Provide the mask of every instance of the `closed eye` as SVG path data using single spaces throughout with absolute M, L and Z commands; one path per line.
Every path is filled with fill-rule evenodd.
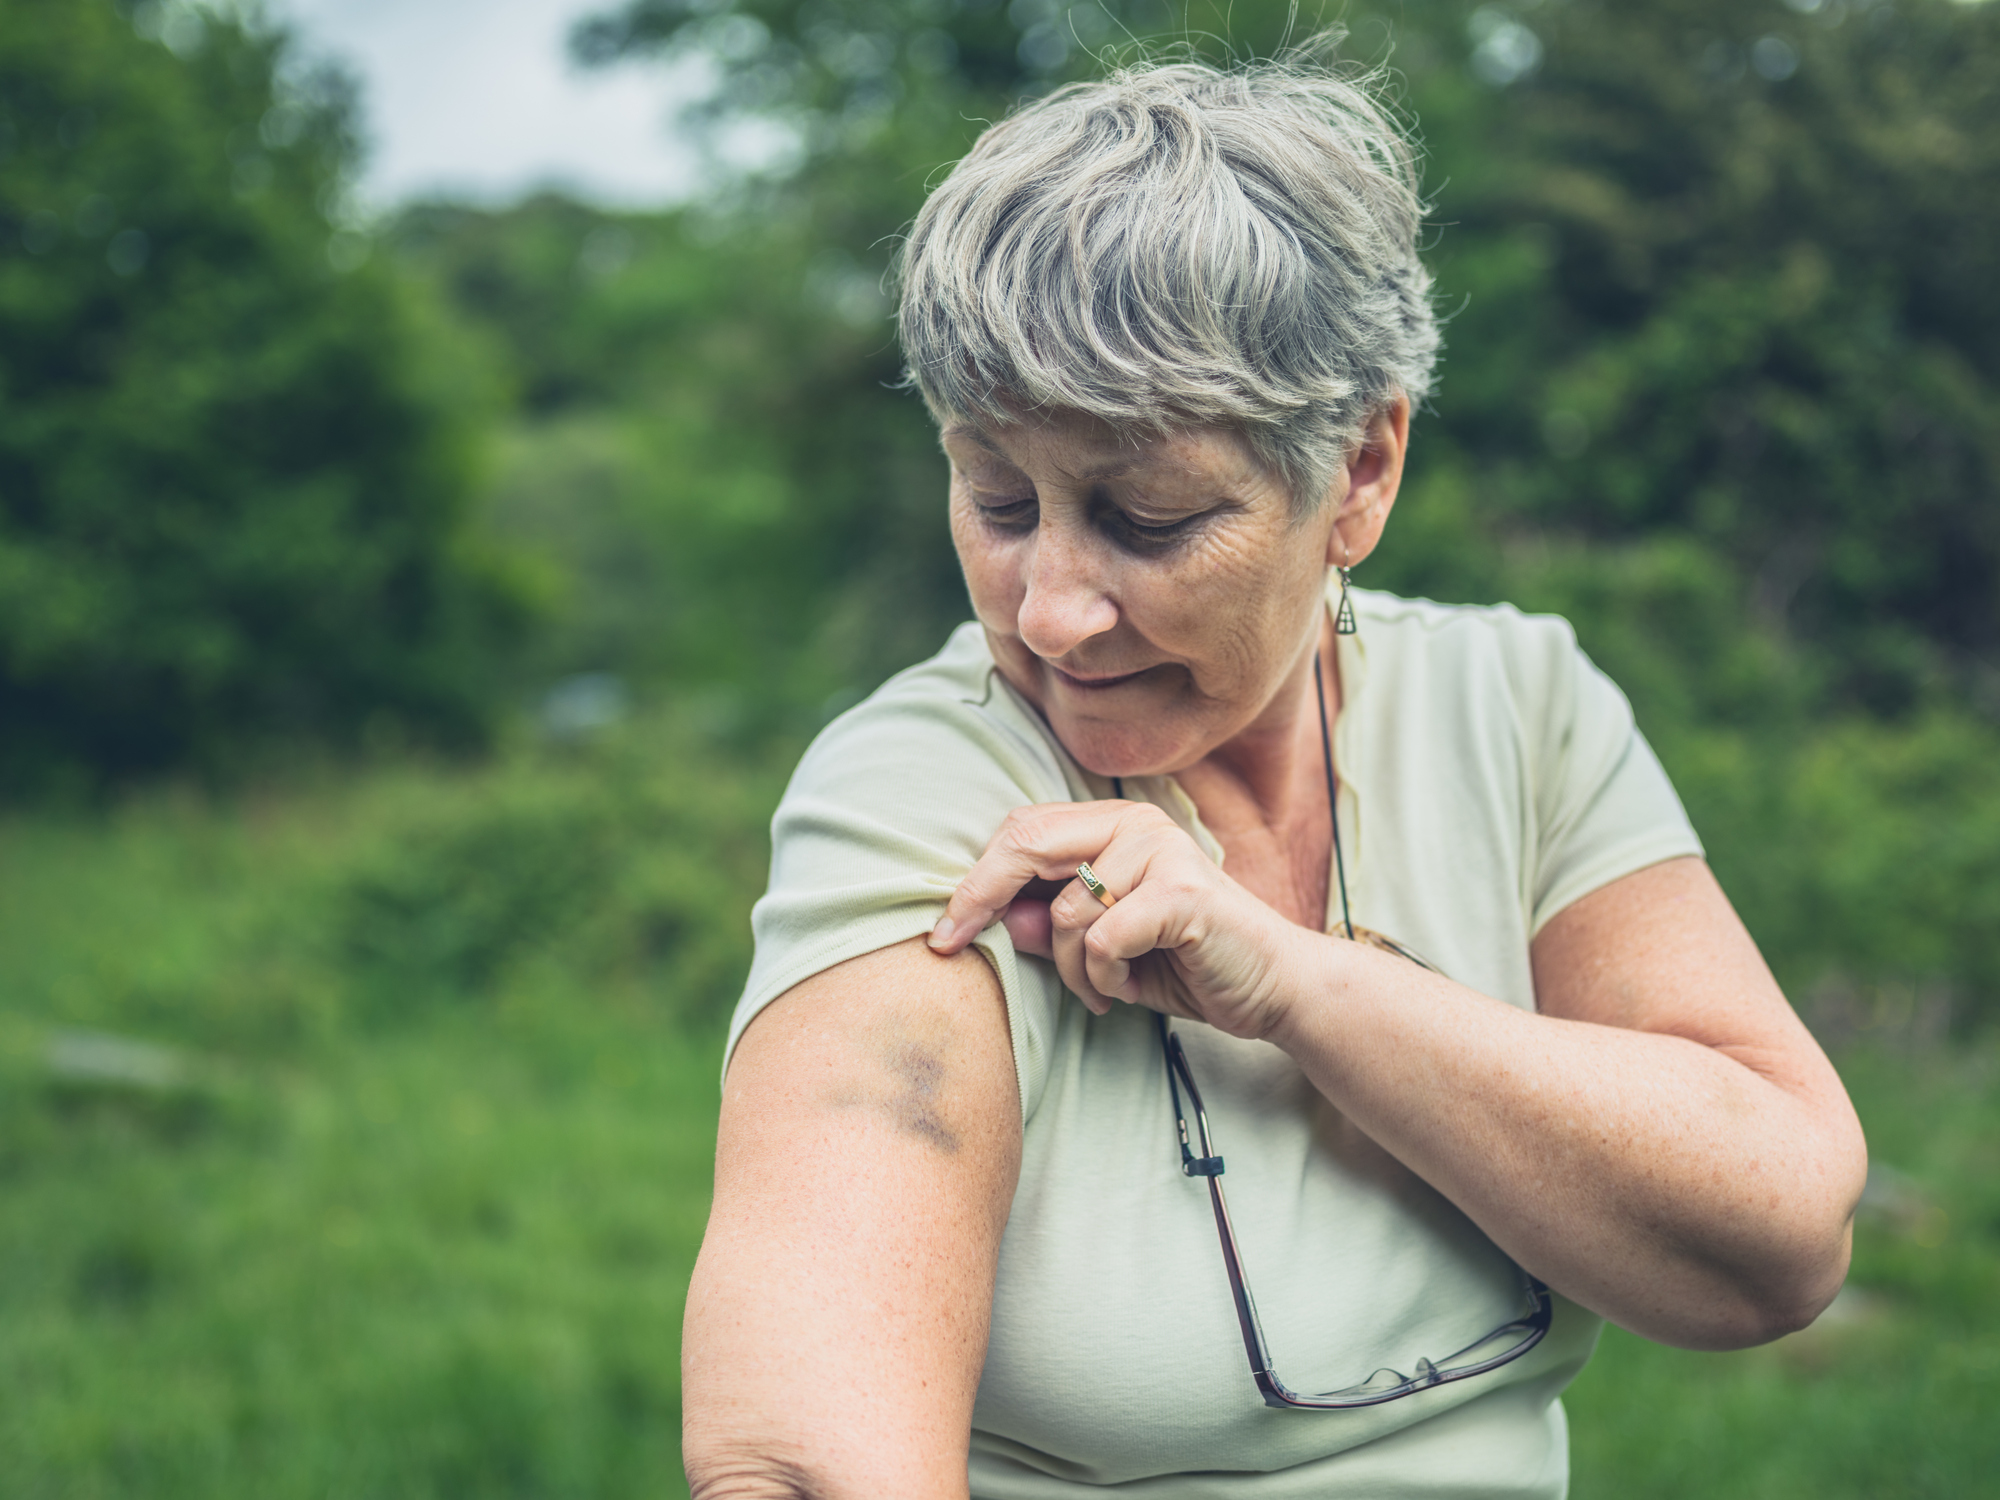
M 1188 540 L 1214 512 L 1205 512 L 1164 523 L 1145 522 L 1114 506 L 1106 506 L 1100 515 L 1100 524 L 1113 541 L 1128 550 L 1144 553 L 1155 553 L 1170 550 Z
M 1010 499 L 975 499 L 973 503 L 980 517 L 988 524 L 1005 531 L 1018 531 L 1032 529 L 1038 522 L 1038 501 L 1033 495 Z

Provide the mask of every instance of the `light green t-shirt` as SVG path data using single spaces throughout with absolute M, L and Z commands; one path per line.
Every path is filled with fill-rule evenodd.
M 1204 1184 L 1181 1175 L 1172 1109 L 1151 1016 L 1133 1007 L 1096 1019 L 1064 990 L 1051 963 L 1016 952 L 998 923 L 977 940 L 1005 989 L 1024 1123 L 1022 1171 L 1001 1249 L 990 1344 L 975 1409 L 970 1473 L 974 1500 L 1060 1500 L 1114 1487 L 1134 1500 L 1561 1497 L 1568 1479 L 1561 1391 L 1593 1352 L 1601 1321 L 1563 1298 L 1543 1345 L 1498 1372 L 1347 1413 L 1272 1411 L 1262 1405 L 1247 1368 Z M 1452 607 L 1356 591 L 1360 634 L 1339 639 L 1338 809 L 1354 920 L 1400 939 L 1475 990 L 1532 1010 L 1529 941 L 1554 913 L 1610 880 L 1701 847 L 1621 693 L 1583 657 L 1566 623 L 1509 609 Z M 729 1041 L 771 1000 L 826 967 L 926 932 L 1008 811 L 1018 805 L 1109 797 L 1111 785 L 1074 764 L 1038 715 L 999 676 L 977 625 L 964 625 L 934 659 L 903 673 L 822 732 L 804 757 L 774 819 L 771 887 L 754 911 L 755 962 Z M 1277 1370 L 1298 1391 L 1332 1390 L 1462 1348 L 1519 1310 L 1519 1273 L 1473 1223 L 1351 1125 L 1277 1048 L 1178 1022 L 1224 1158 L 1231 1211 Z M 1216 859 L 1222 853 L 1175 782 L 1128 778 L 1125 795 L 1161 805 Z

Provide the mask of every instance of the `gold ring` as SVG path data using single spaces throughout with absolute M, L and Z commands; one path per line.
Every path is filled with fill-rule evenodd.
M 1116 900 L 1092 870 L 1088 863 L 1082 863 L 1076 869 L 1077 877 L 1090 893 L 1094 896 L 1108 909 L 1114 906 Z

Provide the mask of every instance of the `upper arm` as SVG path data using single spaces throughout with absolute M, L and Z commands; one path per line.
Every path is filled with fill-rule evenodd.
M 1548 1016 L 1682 1038 L 1718 1051 L 1812 1107 L 1831 1127 L 1859 1134 L 1846 1094 L 1830 1063 L 1787 1002 L 1761 955 L 1704 860 L 1682 856 L 1623 876 L 1578 899 L 1549 919 L 1533 942 L 1531 953 L 1538 1009 Z
M 975 952 L 939 959 L 919 938 L 851 960 L 798 985 L 757 1017 L 737 1045 L 723 1092 L 713 1208 L 689 1295 L 683 1351 L 685 1449 L 694 1495 L 964 1496 L 972 1402 L 983 1363 L 999 1246 L 1019 1169 L 1021 1120 L 1005 1004 L 992 970 Z

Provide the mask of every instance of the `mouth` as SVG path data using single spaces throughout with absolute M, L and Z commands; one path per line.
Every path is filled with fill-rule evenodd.
M 1081 675 L 1065 670 L 1050 663 L 1046 663 L 1051 674 L 1066 687 L 1083 692 L 1103 691 L 1133 682 L 1145 675 L 1145 669 L 1117 674 Z

